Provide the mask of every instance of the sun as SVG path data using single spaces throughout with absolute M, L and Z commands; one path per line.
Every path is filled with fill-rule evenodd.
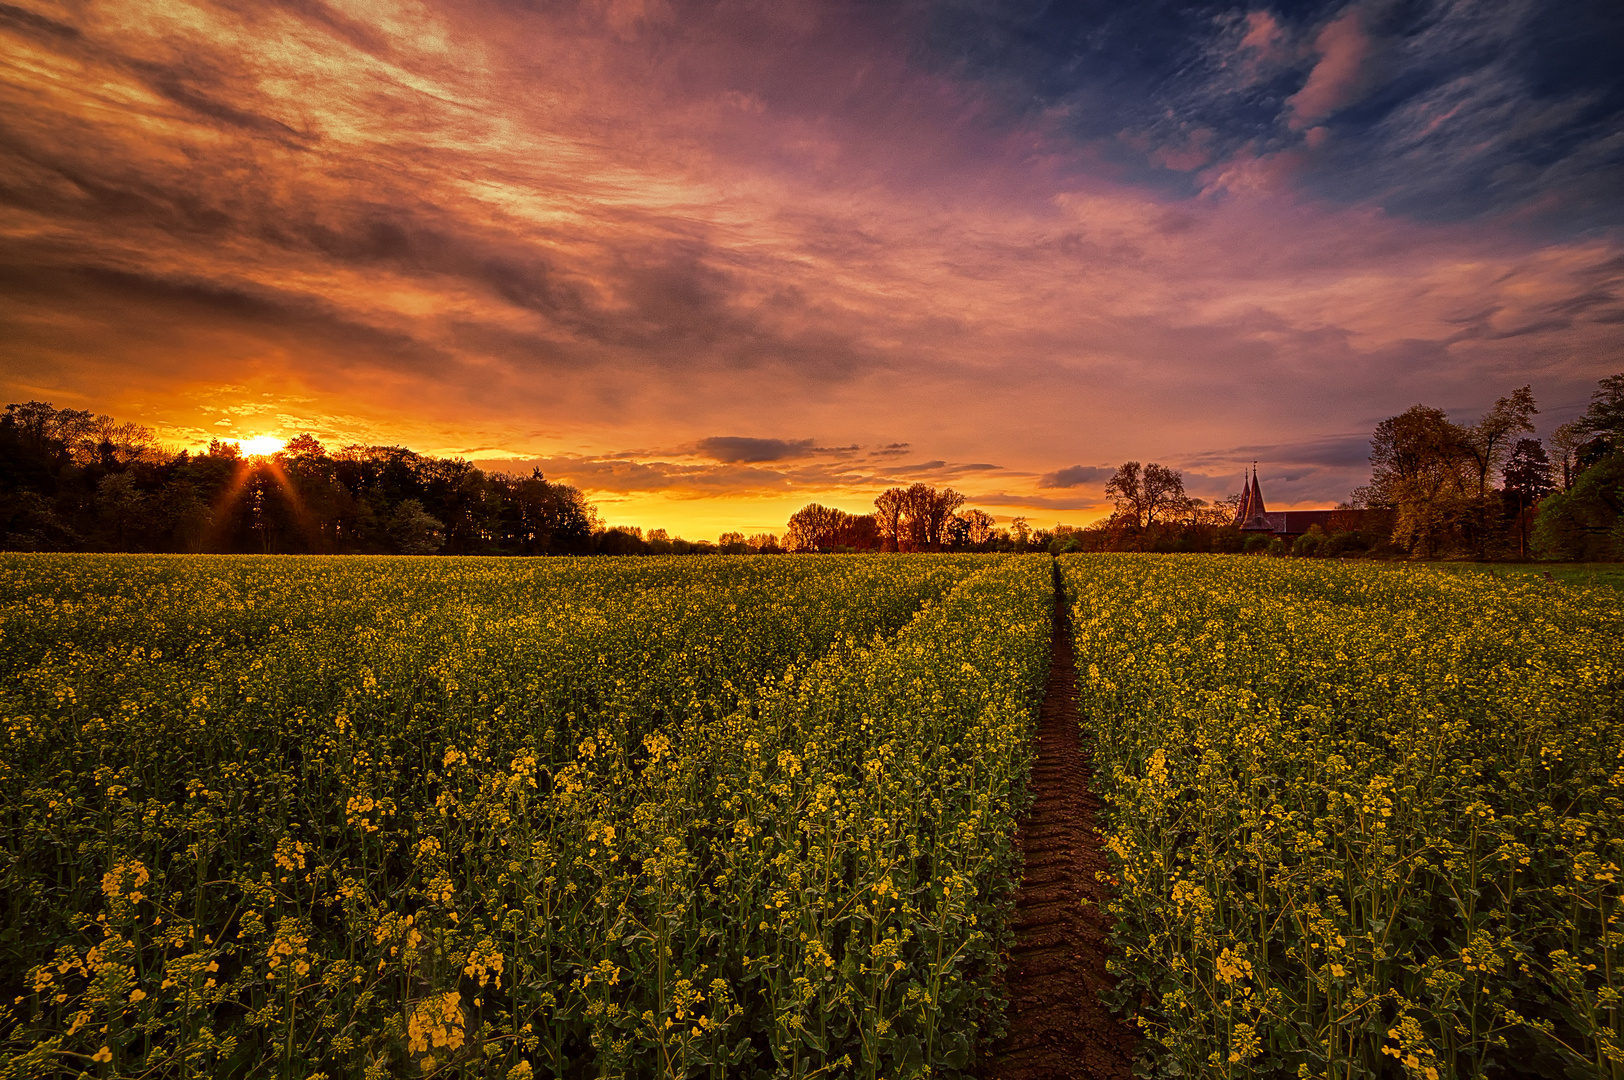
M 242 454 L 249 457 L 268 456 L 275 454 L 284 448 L 286 440 L 272 435 L 258 435 L 251 438 L 235 440 Z

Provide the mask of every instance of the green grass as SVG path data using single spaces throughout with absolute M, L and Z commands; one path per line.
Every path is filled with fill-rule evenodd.
M 1563 585 L 1594 586 L 1608 586 L 1624 592 L 1624 562 L 1560 563 L 1440 562 L 1422 564 L 1441 571 L 1468 574 L 1474 573 L 1505 577 L 1531 576 L 1548 578 Z

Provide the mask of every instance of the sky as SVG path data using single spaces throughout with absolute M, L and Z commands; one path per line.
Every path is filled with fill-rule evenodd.
M 345 0 L 0 0 L 0 393 L 147 423 L 174 446 L 310 432 L 327 444 L 395 444 L 579 485 L 607 521 L 709 539 L 726 530 L 781 531 L 788 514 L 811 500 L 863 513 L 885 486 L 948 484 L 1000 520 L 1082 524 L 1105 513 L 1104 480 L 1127 459 L 1179 468 L 1192 495 L 1221 500 L 1255 459 L 1270 508 L 1332 506 L 1368 477 L 1368 437 L 1379 420 L 1422 402 L 1469 421 L 1520 385 L 1533 386 L 1542 434 L 1582 411 L 1597 380 L 1624 370 L 1624 15 L 1615 0 L 1400 0 L 1272 5 L 1143 2 L 488 0 L 434 4 Z

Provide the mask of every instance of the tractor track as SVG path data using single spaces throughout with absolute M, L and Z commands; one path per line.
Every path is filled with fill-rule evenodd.
M 1051 668 L 1037 735 L 1037 754 L 1029 783 L 1035 799 L 1016 836 L 1026 865 L 1016 904 L 1005 980 L 1010 999 L 1007 1035 L 990 1049 L 980 1072 L 990 1080 L 1124 1080 L 1131 1076 L 1136 1034 L 1130 1023 L 1111 1013 L 1100 996 L 1114 984 L 1105 966 L 1109 949 L 1108 886 L 1095 876 L 1109 868 L 1097 826 L 1101 802 L 1090 792 L 1091 766 L 1082 746 L 1075 692 L 1075 666 L 1068 614 L 1061 594 L 1057 565 Z

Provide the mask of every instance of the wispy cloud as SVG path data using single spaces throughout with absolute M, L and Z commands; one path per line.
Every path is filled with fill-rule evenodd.
M 1542 396 L 1579 400 L 1624 342 L 1624 254 L 1615 219 L 1624 144 L 1605 83 L 1537 80 L 1521 38 L 1542 32 L 1532 8 L 1506 4 L 1233 11 L 1173 22 L 1134 7 L 1086 26 L 1051 8 L 709 4 L 401 5 L 187 3 L 70 7 L 31 0 L 0 12 L 0 299 L 7 393 L 130 414 L 189 441 L 258 427 L 531 462 L 614 498 L 655 491 L 696 499 L 838 496 L 859 507 L 890 482 L 952 483 L 1080 518 L 1098 511 L 1087 461 L 1182 460 L 1217 479 L 1242 466 L 1201 448 L 1263 446 L 1280 455 L 1424 400 L 1483 403 L 1531 379 Z M 1305 461 L 1325 490 L 1357 478 L 1358 462 Z M 1138 70 L 1114 44 L 1148 42 Z
M 1374 79 L 1375 44 L 1365 26 L 1365 13 L 1357 2 L 1320 30 L 1314 38 L 1315 61 L 1303 87 L 1286 100 L 1288 124 L 1293 129 L 1301 130 L 1356 102 L 1369 88 Z

